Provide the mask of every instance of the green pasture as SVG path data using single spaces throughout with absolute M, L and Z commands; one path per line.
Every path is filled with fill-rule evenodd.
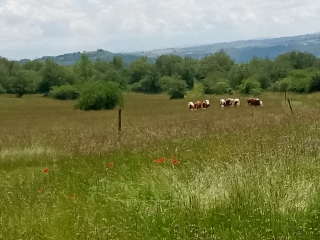
M 282 93 L 264 93 L 259 97 L 264 103 L 263 107 L 250 107 L 245 103 L 248 96 L 234 94 L 232 98 L 239 97 L 242 103 L 239 108 L 219 109 L 219 99 L 231 96 L 204 96 L 191 91 L 183 100 L 172 100 L 166 95 L 127 94 L 122 112 L 122 132 L 118 133 L 118 109 L 107 111 L 82 111 L 74 109 L 75 101 L 58 101 L 38 95 L 26 95 L 20 98 L 10 95 L 0 95 L 0 239 L 158 239 L 320 239 L 320 94 L 304 95 L 288 94 L 293 110 L 293 116 Z M 188 111 L 187 102 L 209 99 L 211 104 L 209 110 Z M 164 161 L 154 161 L 164 157 Z

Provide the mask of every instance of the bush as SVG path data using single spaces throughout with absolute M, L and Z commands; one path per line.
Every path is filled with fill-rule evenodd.
M 5 93 L 6 93 L 6 88 L 5 90 L 1 84 L 0 85 L 0 94 Z
M 175 99 L 184 98 L 184 96 L 186 92 L 187 87 L 188 87 L 187 83 L 183 80 L 175 78 L 173 78 L 172 81 L 168 82 L 167 88 L 168 87 L 167 91 L 170 96 L 170 99 Z
M 49 97 L 50 97 L 61 100 L 73 100 L 78 98 L 79 97 L 79 93 L 78 89 L 74 86 L 70 85 L 63 85 L 59 87 L 53 86 L 49 93 Z
M 232 89 L 230 92 L 230 87 L 228 83 L 225 81 L 221 81 L 217 83 L 214 82 L 208 79 L 203 80 L 204 92 L 206 94 L 217 94 L 232 93 Z
M 80 93 L 80 96 L 78 100 L 76 107 L 82 110 L 91 110 L 114 109 L 117 105 L 122 107 L 123 101 L 123 95 L 118 83 L 115 82 L 89 81 L 83 87 Z
M 135 82 L 137 83 L 132 84 L 131 90 L 134 92 L 142 92 L 141 83 L 139 82 Z
M 310 85 L 309 92 L 313 92 L 320 91 L 320 74 L 316 74 L 316 75 L 312 77 L 311 83 Z
M 253 78 L 248 78 L 243 80 L 241 85 L 239 87 L 240 93 L 247 94 L 252 94 L 254 92 L 258 93 L 257 92 L 261 91 L 260 87 L 260 83 L 257 79 Z

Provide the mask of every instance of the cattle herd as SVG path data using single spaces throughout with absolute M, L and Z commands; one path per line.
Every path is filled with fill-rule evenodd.
M 209 100 L 204 100 L 203 102 L 199 101 L 195 102 L 189 102 L 188 105 L 188 109 L 191 110 L 196 110 L 201 108 L 205 110 L 208 108 L 209 108 L 210 104 Z M 240 107 L 240 101 L 237 97 L 236 99 L 229 98 L 227 99 L 220 99 L 220 107 L 222 108 L 227 107 L 231 106 L 229 107 L 235 106 Z M 263 106 L 263 102 L 260 99 L 256 98 L 249 98 L 247 101 L 248 105 L 251 106 Z

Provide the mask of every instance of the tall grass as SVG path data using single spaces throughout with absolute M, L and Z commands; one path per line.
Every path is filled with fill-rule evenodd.
M 168 100 L 168 96 L 128 95 L 123 112 L 123 130 L 120 142 L 117 133 L 117 111 L 96 111 L 82 112 L 73 109 L 74 101 L 62 102 L 37 96 L 28 96 L 24 99 L 12 98 L 8 95 L 0 96 L 0 192 L 0 239 L 319 239 L 320 191 L 320 164 L 319 95 L 290 95 L 295 113 L 292 117 L 280 94 L 267 94 L 261 97 L 265 107 L 252 109 L 245 104 L 245 97 L 241 96 L 242 105 L 239 109 L 233 108 L 221 110 L 218 106 L 220 96 L 212 97 L 210 109 L 193 112 L 187 111 L 187 102 L 193 98 L 182 100 Z M 153 160 L 165 157 L 165 161 L 159 164 Z M 172 156 L 180 161 L 176 165 L 171 160 Z

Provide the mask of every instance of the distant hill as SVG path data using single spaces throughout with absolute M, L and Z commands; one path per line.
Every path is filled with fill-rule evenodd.
M 103 61 L 109 62 L 112 61 L 114 56 L 118 56 L 122 58 L 125 66 L 129 66 L 131 62 L 140 58 L 141 56 L 136 54 L 124 53 L 114 53 L 100 49 L 99 49 L 95 51 L 83 52 L 79 52 L 67 53 L 62 55 L 54 56 L 44 56 L 41 58 L 36 59 L 40 61 L 44 61 L 47 59 L 51 59 L 58 64 L 67 66 L 69 65 L 73 65 L 78 61 L 82 58 L 81 57 L 82 53 L 84 53 L 88 56 L 91 61 L 95 62 L 99 58 Z M 154 58 L 150 57 L 149 59 L 148 57 L 148 62 L 152 63 L 156 62 Z M 18 61 L 21 65 L 22 64 L 30 59 L 22 59 Z
M 247 62 L 251 60 L 254 55 L 263 58 L 275 59 L 279 55 L 293 50 L 311 53 L 320 58 L 320 32 L 317 33 L 304 35 L 256 40 L 246 40 L 205 45 L 193 47 L 158 49 L 147 51 L 142 51 L 127 53 L 114 53 L 100 49 L 95 51 L 85 52 L 91 61 L 95 61 L 99 58 L 104 61 L 111 62 L 114 56 L 118 56 L 122 58 L 126 67 L 133 61 L 143 56 L 148 56 L 148 63 L 154 63 L 157 57 L 163 55 L 175 54 L 184 57 L 190 57 L 200 59 L 206 56 L 213 54 L 218 51 L 223 49 L 236 63 Z M 72 65 L 81 59 L 81 52 L 75 52 L 73 53 L 69 53 L 57 56 L 45 56 L 39 59 L 40 61 L 44 61 L 49 58 L 61 65 Z M 29 59 L 23 59 L 18 62 L 23 63 Z
M 250 61 L 253 56 L 264 58 L 274 59 L 279 55 L 293 50 L 311 53 L 320 58 L 320 31 L 319 33 L 295 36 L 291 37 L 283 37 L 270 39 L 252 40 L 248 40 L 225 43 L 221 43 L 197 46 L 195 47 L 156 49 L 151 51 L 133 52 L 132 54 L 142 55 L 155 58 L 161 55 L 175 54 L 184 57 L 190 57 L 199 59 L 212 54 L 222 49 L 237 63 Z

